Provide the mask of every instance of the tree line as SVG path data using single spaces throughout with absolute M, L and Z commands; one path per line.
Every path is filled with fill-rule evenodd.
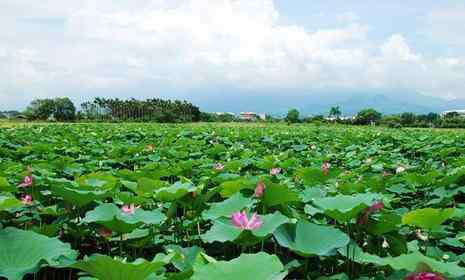
M 380 112 L 372 108 L 364 109 L 360 111 L 353 117 L 342 117 L 342 112 L 339 106 L 335 106 L 330 108 L 328 115 L 317 115 L 303 118 L 299 118 L 299 114 L 298 110 L 294 109 L 289 110 L 285 120 L 289 123 L 296 123 L 300 122 L 307 123 L 336 123 L 352 125 L 379 125 L 393 128 L 410 127 L 417 127 L 426 128 L 430 127 L 441 128 L 465 128 L 465 117 L 456 112 L 450 112 L 444 115 L 432 112 L 425 114 L 417 114 L 410 112 L 406 112 L 399 114 L 384 115 Z
M 96 98 L 92 101 L 83 103 L 79 115 L 79 119 L 94 120 L 134 121 L 150 122 L 148 121 L 159 122 L 195 122 L 200 121 L 201 113 L 198 107 L 186 101 L 174 100 L 165 100 L 157 98 L 144 100 L 129 99 L 129 100 Z
M 198 107 L 186 101 L 174 100 L 167 100 L 156 98 L 143 100 L 129 99 L 128 100 L 99 98 L 82 103 L 79 111 L 68 97 L 56 98 L 36 99 L 31 102 L 24 112 L 12 111 L 6 111 L 0 112 L 0 118 L 22 118 L 35 121 L 57 121 L 61 122 L 74 121 L 100 121 L 153 122 L 173 123 L 180 122 L 234 122 L 243 121 L 235 115 L 201 112 Z M 465 128 L 465 117 L 456 112 L 450 112 L 444 115 L 436 113 L 418 114 L 408 112 L 392 115 L 384 115 L 375 109 L 369 108 L 361 110 L 354 117 L 343 117 L 341 108 L 337 105 L 329 109 L 328 114 L 303 117 L 297 109 L 290 109 L 284 118 L 267 115 L 266 122 L 309 123 L 336 123 L 352 125 L 379 125 L 396 128 L 407 127 Z
M 77 108 L 69 98 L 65 97 L 63 98 L 56 98 L 36 99 L 31 102 L 24 112 L 18 112 L 12 111 L 4 112 L 0 112 L 0 117 L 5 118 L 23 118 L 34 121 L 57 121 L 61 122 L 78 121 L 134 121 L 147 122 L 151 121 L 156 122 L 196 122 L 201 120 L 201 114 L 200 109 L 187 101 L 173 100 L 165 100 L 156 98 L 144 100 L 131 99 L 127 100 L 99 98 L 81 104 L 81 109 L 77 111 Z

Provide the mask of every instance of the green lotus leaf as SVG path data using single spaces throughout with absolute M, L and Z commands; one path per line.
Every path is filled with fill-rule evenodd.
M 269 235 L 273 234 L 274 231 L 282 225 L 289 222 L 289 218 L 283 215 L 278 211 L 274 212 L 275 213 L 260 216 L 262 219 L 263 223 L 261 227 L 257 229 L 252 231 L 253 235 L 260 238 L 264 238 Z
M 146 280 L 151 274 L 161 270 L 163 266 L 169 263 L 173 255 L 157 254 L 154 259 L 150 262 L 144 259 L 138 259 L 131 263 L 126 262 L 122 260 L 112 258 L 108 256 L 96 254 L 82 260 L 70 266 L 73 268 L 78 269 L 86 272 L 90 275 L 100 280 Z
M 304 220 L 300 220 L 295 224 L 286 224 L 280 227 L 274 232 L 274 236 L 281 246 L 286 247 L 303 256 L 313 256 L 311 255 L 326 256 L 333 255 L 337 249 L 341 248 L 347 245 L 350 240 L 349 236 L 338 229 L 330 226 L 317 225 Z
M 11 186 L 6 178 L 2 177 L 0 177 L 0 192 L 16 192 L 18 189 L 14 187 Z
M 355 262 L 366 264 L 370 263 L 382 266 L 389 266 L 396 270 L 406 270 L 410 272 L 415 272 L 419 264 L 425 265 L 435 272 L 438 272 L 451 277 L 461 277 L 465 275 L 465 270 L 459 266 L 457 262 L 442 262 L 429 257 L 425 256 L 418 252 L 408 254 L 404 254 L 397 257 L 386 257 L 384 258 L 363 252 L 361 248 L 356 245 L 352 244 L 348 247 L 339 249 L 339 253 Z
M 338 195 L 331 197 L 327 197 L 316 199 L 314 201 L 315 206 L 323 210 L 326 215 L 340 222 L 347 222 L 354 218 L 358 216 L 361 211 L 365 209 L 372 204 L 376 200 L 378 200 L 382 197 L 378 194 L 370 193 L 362 193 L 364 194 L 350 195 Z
M 53 195 L 59 197 L 68 202 L 74 205 L 81 207 L 95 201 L 101 200 L 107 197 L 111 196 L 111 189 L 96 188 L 87 186 L 81 186 L 74 182 L 63 179 L 51 179 L 51 185 L 50 189 Z
M 269 206 L 273 206 L 291 203 L 292 202 L 296 202 L 300 201 L 298 193 L 285 185 L 272 183 L 269 181 L 265 182 L 266 188 L 264 194 L 263 200 L 265 204 Z
M 337 177 L 338 174 L 339 176 L 340 171 L 336 169 L 333 168 L 332 167 L 327 175 L 325 175 L 320 168 L 313 167 L 309 167 L 307 168 L 302 168 L 298 170 L 297 169 L 296 175 L 300 178 L 301 178 L 306 187 L 310 187 L 321 184 L 325 183 L 328 180 Z
M 11 280 L 22 280 L 25 274 L 37 272 L 43 266 L 49 266 L 60 267 L 68 264 L 74 261 L 77 256 L 77 252 L 71 249 L 70 245 L 62 242 L 56 238 L 50 238 L 31 231 L 26 231 L 9 227 L 0 231 L 0 276 L 5 277 Z
M 203 255 L 203 249 L 196 246 L 184 248 L 180 246 L 176 245 L 170 245 L 166 247 L 167 252 L 173 253 L 175 254 L 171 262 L 172 262 L 175 267 L 181 271 L 187 271 L 192 270 L 194 266 L 203 265 L 206 263 L 205 258 L 201 255 Z
M 134 191 L 139 195 L 152 195 L 154 194 L 156 190 L 161 189 L 159 188 L 169 187 L 169 185 L 167 182 L 159 180 L 155 180 L 147 178 L 139 178 L 137 182 L 137 187 Z
M 89 174 L 79 177 L 76 181 L 81 187 L 85 187 L 85 186 L 94 188 L 110 190 L 115 188 L 118 182 L 118 179 L 112 175 L 108 173 L 100 172 L 96 173 L 93 173 Z
M 411 211 L 407 213 L 402 216 L 402 223 L 405 224 L 415 226 L 426 229 L 433 229 L 439 226 L 454 215 L 455 208 L 438 209 L 428 208 L 420 209 Z
M 202 235 L 202 240 L 205 242 L 211 243 L 216 241 L 220 242 L 233 241 L 237 239 L 241 234 L 242 230 L 237 228 L 231 224 L 231 219 L 221 218 L 216 220 L 215 220 L 211 228 L 207 232 Z
M 258 179 L 256 178 L 240 178 L 236 180 L 234 180 L 226 181 L 220 184 L 220 189 L 221 189 L 220 193 L 222 197 L 229 197 L 233 195 L 243 189 L 254 189 L 256 183 Z
M 191 279 L 194 280 L 217 279 L 226 280 L 235 280 L 239 279 L 244 280 L 273 280 L 284 279 L 286 273 L 282 273 L 284 268 L 278 257 L 274 255 L 270 255 L 266 253 L 261 252 L 256 254 L 243 254 L 237 258 L 230 261 L 219 261 L 195 268 L 194 273 Z
M 163 187 L 156 190 L 155 197 L 157 200 L 165 202 L 169 202 L 174 201 L 181 198 L 187 194 L 187 193 L 194 192 L 195 192 L 202 187 L 197 187 L 192 184 L 193 183 L 188 182 L 184 183 L 180 182 L 176 182 L 176 183 L 172 185 L 167 187 Z
M 130 214 L 122 213 L 120 209 L 116 205 L 109 203 L 99 205 L 93 210 L 86 213 L 85 217 L 82 221 L 82 223 L 97 223 L 119 233 L 127 233 L 131 232 L 143 224 L 152 225 L 161 224 L 167 217 L 159 210 L 146 211 L 141 209 L 136 209 L 134 214 Z
M 215 203 L 210 204 L 210 209 L 203 212 L 202 217 L 207 220 L 214 220 L 221 217 L 230 217 L 235 212 L 240 211 L 251 206 L 254 202 L 252 198 L 245 198 L 242 194 L 238 192 L 229 198 L 221 202 Z
M 0 211 L 6 211 L 17 208 L 21 207 L 22 205 L 21 201 L 12 196 L 6 196 L 0 195 Z
M 372 221 L 370 220 L 367 226 L 367 230 L 372 234 L 380 236 L 389 232 L 396 231 L 401 224 L 401 216 L 393 213 L 382 213 L 378 216 L 376 221 Z

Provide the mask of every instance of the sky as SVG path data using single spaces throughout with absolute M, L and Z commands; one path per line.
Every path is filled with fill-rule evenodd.
M 32 99 L 62 96 L 69 96 L 78 104 L 97 96 L 125 98 L 146 98 L 150 97 L 177 98 L 205 102 L 212 96 L 219 97 L 223 94 L 261 95 L 271 99 L 276 92 L 299 91 L 305 94 L 326 92 L 350 93 L 358 90 L 375 93 L 399 91 L 412 92 L 448 99 L 465 99 L 465 3 L 461 1 L 405 0 L 374 1 L 364 0 L 161 0 L 91 0 L 73 1 L 51 0 L 1 0 L 0 5 L 0 110 L 25 108 Z

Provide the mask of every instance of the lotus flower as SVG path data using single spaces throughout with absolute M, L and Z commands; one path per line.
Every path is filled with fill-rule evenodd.
M 155 145 L 151 144 L 149 144 L 145 147 L 145 151 L 149 152 L 153 152 L 155 149 Z
M 254 194 L 255 197 L 259 198 L 263 196 L 265 191 L 266 186 L 265 185 L 264 183 L 260 181 L 260 182 L 257 183 L 256 186 Z
M 388 172 L 386 171 L 385 171 L 383 171 L 383 177 L 388 177 L 392 175 Z
M 396 174 L 404 172 L 406 169 L 405 167 L 401 166 L 400 166 L 396 168 Z
M 310 146 L 311 151 L 312 150 L 316 150 L 317 146 L 316 148 L 316 144 L 315 146 L 314 144 Z
M 111 230 L 104 227 L 98 229 L 98 233 L 103 237 L 106 238 L 110 238 L 112 236 L 112 232 Z
M 371 213 L 376 212 L 384 208 L 384 206 L 383 202 L 377 201 L 378 202 L 374 202 L 368 209 L 368 212 Z
M 419 229 L 415 231 L 417 238 L 423 241 L 428 241 L 429 238 L 427 234 L 425 233 L 421 233 L 423 232 Z
M 278 167 L 274 167 L 276 168 L 272 168 L 270 171 L 270 175 L 275 176 L 273 175 L 277 175 L 281 173 L 282 169 Z
M 140 207 L 139 206 L 137 207 L 134 206 L 134 204 L 129 204 L 131 205 L 123 205 L 121 208 L 122 213 L 126 214 L 131 215 L 135 214 L 136 209 Z
M 217 164 L 214 164 L 213 168 L 217 171 L 222 171 L 224 169 L 224 165 L 220 163 L 215 163 Z
M 383 202 L 379 201 L 378 201 L 376 202 L 375 202 L 368 208 L 364 211 L 362 215 L 358 218 L 357 223 L 357 224 L 362 225 L 366 225 L 368 222 L 369 215 L 378 211 L 384 208 L 384 206 Z
M 446 280 L 445 278 L 435 273 L 429 272 L 419 272 L 421 273 L 416 273 L 410 274 L 404 279 L 406 280 Z
M 326 162 L 324 162 L 321 167 L 322 172 L 326 175 L 328 175 L 331 165 L 330 163 Z
M 243 212 L 235 212 L 232 216 L 231 221 L 232 219 L 232 224 L 236 227 L 243 230 L 254 230 L 259 228 L 262 226 L 263 222 L 259 216 L 257 216 L 257 213 L 253 213 L 251 218 L 249 219 L 245 211 L 241 211 Z
M 31 195 L 25 195 L 21 198 L 21 202 L 25 205 L 29 205 L 32 204 L 33 199 Z
M 19 187 L 24 188 L 32 186 L 33 182 L 33 177 L 32 175 L 28 175 L 24 177 L 22 181 L 19 185 Z

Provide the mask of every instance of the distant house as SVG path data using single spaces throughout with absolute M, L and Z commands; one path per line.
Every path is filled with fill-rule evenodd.
M 329 117 L 324 117 L 324 119 L 329 121 L 344 120 L 351 120 L 355 119 L 355 116 L 342 116 L 338 117 L 330 116 L 332 117 L 327 116 Z
M 460 116 L 465 116 L 465 110 L 461 109 L 462 110 L 449 110 L 441 112 L 440 115 L 443 117 L 449 114 L 456 114 Z
M 235 115 L 235 113 L 231 112 L 216 112 L 213 114 L 215 114 L 219 116 L 227 115 L 232 116 L 234 117 Z
M 262 120 L 266 120 L 266 115 L 264 114 L 258 114 L 254 112 L 241 112 L 240 115 L 240 119 L 244 121 L 255 121 L 260 119 Z

